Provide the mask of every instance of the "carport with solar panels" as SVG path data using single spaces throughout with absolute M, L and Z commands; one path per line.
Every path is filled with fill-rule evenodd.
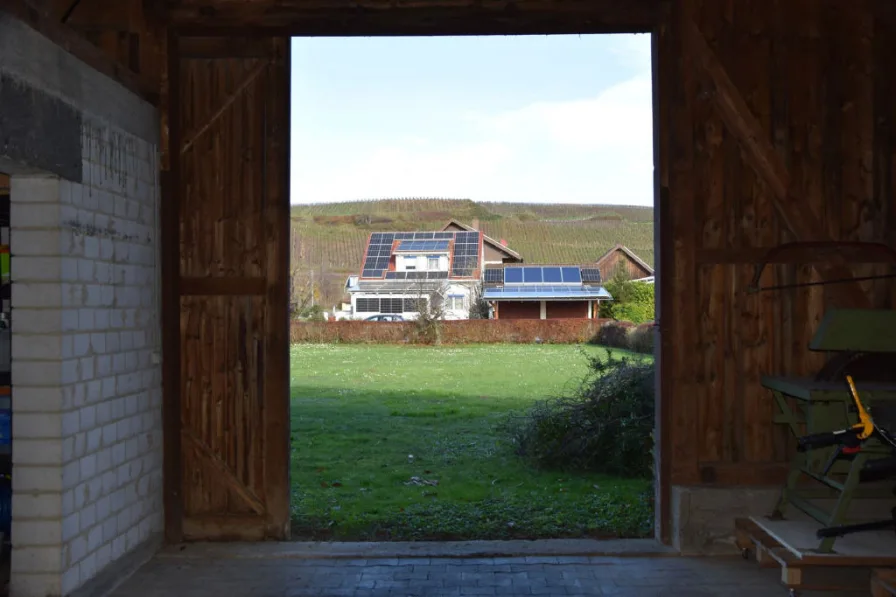
M 508 265 L 501 267 L 491 267 L 484 270 L 483 277 L 484 286 L 482 296 L 491 306 L 494 319 L 554 319 L 597 318 L 600 303 L 613 298 L 601 284 L 602 280 L 599 268 L 569 265 Z

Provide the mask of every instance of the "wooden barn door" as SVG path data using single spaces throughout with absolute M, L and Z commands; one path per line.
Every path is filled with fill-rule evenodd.
M 180 519 L 180 537 L 185 540 L 257 540 L 289 537 L 289 438 L 287 292 L 288 258 L 288 223 L 289 39 L 178 38 L 170 40 L 169 103 L 171 184 L 176 189 L 178 240 L 163 236 L 162 243 L 178 242 L 177 320 L 167 318 L 166 325 L 179 325 L 177 419 L 165 422 L 180 426 L 178 472 L 180 487 L 169 490 L 169 506 L 182 510 L 168 515 L 168 526 Z

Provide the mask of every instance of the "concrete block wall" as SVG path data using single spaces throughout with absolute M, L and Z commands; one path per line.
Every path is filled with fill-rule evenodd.
M 162 529 L 162 460 L 159 261 L 157 148 L 151 143 L 96 119 L 84 119 L 82 126 L 82 175 L 79 183 L 54 177 L 13 176 L 11 193 L 13 408 L 13 458 L 12 597 L 68 595 L 133 549 L 159 539 Z

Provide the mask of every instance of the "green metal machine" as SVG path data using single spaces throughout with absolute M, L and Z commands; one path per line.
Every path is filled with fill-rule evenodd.
M 775 423 L 785 425 L 796 438 L 854 427 L 862 423 L 847 377 L 855 377 L 855 389 L 861 397 L 861 403 L 874 417 L 896 406 L 896 311 L 868 309 L 835 309 L 827 312 L 809 345 L 810 350 L 833 352 L 833 357 L 819 375 L 809 378 L 764 376 L 761 384 L 772 393 L 776 407 Z M 861 449 L 853 451 L 834 445 L 797 452 L 793 456 L 787 481 L 772 514 L 772 518 L 783 518 L 788 506 L 794 506 L 827 528 L 844 524 L 852 499 L 859 497 L 893 497 L 892 483 L 885 486 L 861 484 L 861 473 L 869 462 L 893 457 L 893 447 L 872 437 L 862 443 Z M 833 550 L 835 537 L 821 538 L 817 551 L 827 554 Z M 835 506 L 827 511 L 817 504 L 817 498 L 834 498 Z M 803 480 L 815 481 L 808 485 Z

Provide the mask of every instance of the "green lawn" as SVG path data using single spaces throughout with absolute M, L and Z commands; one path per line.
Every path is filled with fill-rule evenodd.
M 346 540 L 470 539 L 643 536 L 653 529 L 650 481 L 535 470 L 516 456 L 495 427 L 504 414 L 574 387 L 588 371 L 581 350 L 598 351 L 602 348 L 559 345 L 503 345 L 444 347 L 337 345 L 296 345 L 291 348 L 293 524 L 295 537 Z

